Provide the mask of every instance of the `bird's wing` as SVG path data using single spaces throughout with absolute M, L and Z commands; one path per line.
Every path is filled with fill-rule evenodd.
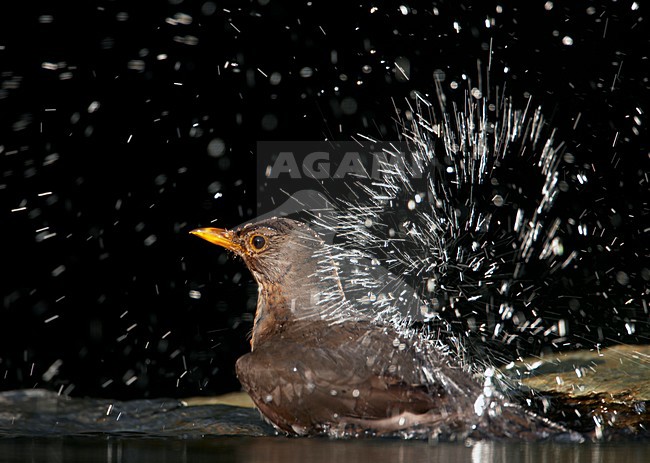
M 393 357 L 394 363 L 389 360 L 383 348 L 372 343 L 364 346 L 346 342 L 333 349 L 325 342 L 322 346 L 275 339 L 240 359 L 237 364 L 237 374 L 244 387 L 263 413 L 274 423 L 283 429 L 295 431 L 295 426 L 310 426 L 338 421 L 345 417 L 372 420 L 384 419 L 404 412 L 423 413 L 436 407 L 439 398 L 424 385 L 412 382 L 414 365 L 407 365 L 414 359 L 406 354 Z

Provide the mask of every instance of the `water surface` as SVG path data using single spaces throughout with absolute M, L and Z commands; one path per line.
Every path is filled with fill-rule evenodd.
M 585 351 L 554 355 L 543 359 L 528 359 L 510 367 L 508 371 L 524 385 L 546 394 L 554 394 L 565 408 L 555 409 L 553 418 L 578 426 L 575 410 L 581 410 L 581 423 L 593 429 L 593 418 L 597 418 L 610 430 L 600 442 L 592 431 L 583 443 L 500 441 L 469 441 L 444 443 L 383 438 L 336 440 L 325 438 L 287 438 L 276 434 L 272 427 L 263 422 L 243 394 L 222 398 L 138 400 L 123 402 L 108 399 L 72 398 L 45 390 L 24 390 L 0 392 L 0 462 L 132 462 L 148 461 L 167 462 L 322 462 L 340 461 L 405 462 L 501 462 L 512 461 L 531 462 L 584 461 L 633 463 L 650 461 L 650 442 L 647 438 L 650 421 L 648 402 L 650 394 L 650 346 L 620 346 L 602 351 Z

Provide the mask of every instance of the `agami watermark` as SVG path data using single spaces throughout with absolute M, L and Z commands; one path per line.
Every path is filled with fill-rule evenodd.
M 364 144 L 356 142 L 298 141 L 262 141 L 257 144 L 257 163 L 258 193 L 257 212 L 259 216 L 288 215 L 311 210 L 320 210 L 326 207 L 328 200 L 346 198 L 358 191 L 360 185 L 371 186 L 373 182 L 380 182 L 385 172 L 403 171 L 414 181 L 422 178 L 422 171 L 415 156 L 411 156 L 411 148 L 404 142 L 369 142 Z

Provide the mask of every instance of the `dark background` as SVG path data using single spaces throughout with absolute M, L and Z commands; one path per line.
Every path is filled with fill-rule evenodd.
M 393 98 L 401 108 L 414 90 L 433 95 L 433 71 L 444 71 L 446 91 L 455 98 L 449 82 L 486 73 L 491 43 L 490 85 L 506 86 L 519 107 L 532 95 L 589 178 L 589 183 L 576 191 L 557 213 L 565 218 L 582 216 L 598 233 L 593 242 L 580 242 L 588 256 L 574 270 L 572 284 L 584 284 L 599 303 L 571 316 L 573 340 L 647 342 L 648 250 L 648 137 L 650 42 L 646 5 L 629 1 L 561 2 L 528 1 L 354 2 L 207 1 L 177 0 L 146 1 L 95 0 L 82 2 L 33 2 L 2 8 L 0 22 L 0 255 L 2 267 L 0 317 L 0 389 L 45 387 L 71 394 L 123 398 L 212 394 L 239 389 L 233 371 L 236 358 L 247 351 L 257 288 L 241 262 L 186 233 L 199 225 L 234 226 L 255 215 L 257 140 L 348 140 L 357 133 L 390 140 L 397 138 Z M 409 81 L 396 74 L 395 61 L 409 62 Z M 633 319 L 637 330 L 630 336 L 623 326 Z M 597 325 L 606 332 L 599 339 L 592 330 Z M 208 150 L 222 143 L 225 150 Z

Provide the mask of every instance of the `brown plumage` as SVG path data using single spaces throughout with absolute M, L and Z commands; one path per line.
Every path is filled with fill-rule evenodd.
M 490 419 L 487 413 L 483 419 L 475 411 L 474 404 L 483 389 L 466 370 L 449 363 L 436 349 L 416 345 L 389 326 L 383 326 L 361 316 L 346 299 L 336 268 L 326 246 L 317 234 L 304 224 L 290 219 L 273 218 L 231 230 L 208 228 L 193 230 L 193 234 L 233 251 L 242 258 L 258 283 L 259 295 L 251 341 L 251 352 L 237 360 L 237 377 L 260 411 L 276 428 L 289 434 L 305 435 L 327 433 L 331 435 L 388 434 L 402 431 L 468 434 L 476 423 Z M 522 422 L 529 423 L 528 415 L 517 408 L 509 412 L 519 417 Z M 529 429 L 524 425 L 516 432 Z
M 212 228 L 193 230 L 193 234 L 233 251 L 242 258 L 258 282 L 259 296 L 251 342 L 252 352 L 237 361 L 237 376 L 263 415 L 280 430 L 295 434 L 376 432 L 383 433 L 406 429 L 444 417 L 450 422 L 456 421 L 453 417 L 465 412 L 477 390 L 476 383 L 460 368 L 454 369 L 441 360 L 439 365 L 431 365 L 431 353 L 425 356 L 390 327 L 377 325 L 350 312 L 336 270 L 319 236 L 304 224 L 292 220 L 274 218 L 230 231 Z

